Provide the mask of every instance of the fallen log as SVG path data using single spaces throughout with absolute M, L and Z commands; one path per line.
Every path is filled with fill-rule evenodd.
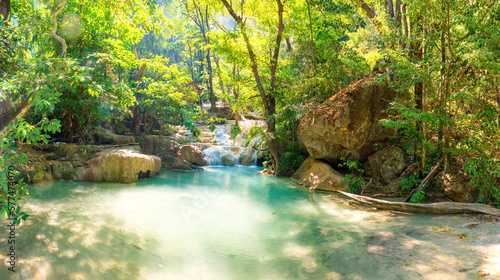
M 444 202 L 424 204 L 420 204 L 404 202 L 392 202 L 349 193 L 338 191 L 338 192 L 359 202 L 364 205 L 374 207 L 378 209 L 391 210 L 410 213 L 433 214 L 452 214 L 475 213 L 491 215 L 500 217 L 500 210 L 488 205 L 483 204 L 471 203 L 448 202 Z

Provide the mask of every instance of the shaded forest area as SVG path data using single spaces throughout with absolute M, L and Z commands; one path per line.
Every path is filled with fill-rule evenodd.
M 274 1 L 180 0 L 130 0 L 124 1 L 90 0 L 0 0 L 0 73 L 2 156 L 0 160 L 2 189 L 8 191 L 8 167 L 27 162 L 28 156 L 16 152 L 16 147 L 23 143 L 58 141 L 93 144 L 107 124 L 112 124 L 119 135 L 169 135 L 178 124 L 195 131 L 197 122 L 212 124 L 223 122 L 220 105 L 231 109 L 230 115 L 238 121 L 246 115 L 260 115 L 267 125 L 266 137 L 270 170 L 277 175 L 292 175 L 308 155 L 297 136 L 300 122 L 307 111 L 371 72 L 378 72 L 378 82 L 386 82 L 398 94 L 386 111 L 387 117 L 380 122 L 390 131 L 391 144 L 401 147 L 420 168 L 403 183 L 410 189 L 419 185 L 437 164 L 442 171 L 439 176 L 444 182 L 452 176 L 478 191 L 477 201 L 495 205 L 500 204 L 500 32 L 500 3 L 495 0 L 372 0 L 278 0 Z M 22 182 L 16 187 L 16 196 L 19 200 L 25 190 Z

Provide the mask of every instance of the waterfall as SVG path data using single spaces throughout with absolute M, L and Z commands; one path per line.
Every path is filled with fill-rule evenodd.
M 220 146 L 232 146 L 234 141 L 232 140 L 231 139 L 231 125 L 217 125 L 217 128 L 213 131 L 214 135 L 214 138 Z
M 225 124 L 223 125 L 217 125 L 215 130 L 213 132 L 213 139 L 217 142 L 217 146 L 213 146 L 203 149 L 204 157 L 208 165 L 223 165 L 227 166 L 238 165 L 257 165 L 257 152 L 253 147 L 261 140 L 260 137 L 253 139 L 248 147 L 242 147 L 240 138 L 240 144 L 236 145 L 235 141 L 231 139 L 231 124 Z M 261 126 L 266 125 L 264 121 L 245 120 L 238 123 L 242 130 L 254 126 Z
M 213 146 L 203 150 L 205 155 L 205 159 L 208 165 L 223 165 L 230 166 L 239 164 L 238 154 L 233 151 L 231 147 L 223 146 Z

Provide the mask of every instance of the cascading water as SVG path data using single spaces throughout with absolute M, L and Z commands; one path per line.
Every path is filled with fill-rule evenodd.
M 208 148 L 203 151 L 205 155 L 205 161 L 206 159 L 208 165 L 235 165 L 239 164 L 238 156 L 235 152 L 231 150 L 231 147 L 223 146 L 214 146 Z
M 229 125 L 217 125 L 217 127 L 214 131 L 214 138 L 217 142 L 219 146 L 232 146 L 234 142 L 231 138 L 230 132 L 231 130 L 231 126 Z
M 242 165 L 257 165 L 257 152 L 251 144 L 250 147 L 244 147 L 240 144 L 236 145 L 235 141 L 231 139 L 231 124 L 225 124 L 223 125 L 217 125 L 213 133 L 214 140 L 217 142 L 217 146 L 213 146 L 203 150 L 208 165 L 224 165 L 228 166 L 241 164 Z M 239 122 L 239 126 L 243 130 L 253 126 L 265 126 L 265 121 L 244 120 Z M 251 143 L 258 143 L 261 138 L 257 138 Z

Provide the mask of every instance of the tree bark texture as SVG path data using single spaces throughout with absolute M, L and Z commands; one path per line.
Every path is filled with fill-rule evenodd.
M 271 55 L 270 62 L 270 85 L 267 91 L 264 88 L 258 68 L 257 57 L 250 42 L 243 17 L 238 14 L 227 0 L 220 0 L 224 5 L 239 27 L 241 31 L 251 64 L 251 69 L 255 79 L 257 88 L 263 104 L 265 112 L 265 116 L 267 127 L 267 131 L 269 135 L 267 142 L 269 150 L 271 154 L 275 175 L 279 175 L 279 161 L 282 151 L 277 139 L 274 136 L 276 129 L 274 114 L 276 110 L 276 101 L 274 95 L 276 88 L 276 74 L 283 32 L 285 28 L 283 19 L 284 7 L 284 3 L 280 0 L 276 0 L 278 11 L 278 28 L 276 36 L 274 48 Z
M 474 213 L 486 214 L 500 217 L 500 210 L 488 205 L 483 204 L 471 203 L 445 202 L 425 204 L 421 204 L 402 202 L 394 202 L 377 199 L 359 195 L 352 194 L 340 191 L 338 192 L 359 202 L 363 205 L 370 206 L 378 209 L 400 211 L 410 213 L 433 214 L 451 214 Z
M 10 0 L 0 0 L 0 16 L 3 18 L 0 18 L 1 19 L 5 21 L 7 21 L 9 20 L 10 12 Z

